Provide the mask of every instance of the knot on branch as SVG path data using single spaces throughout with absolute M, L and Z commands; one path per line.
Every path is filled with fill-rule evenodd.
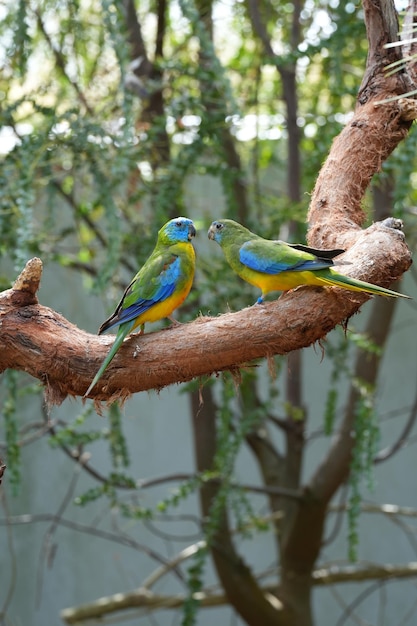
M 407 98 L 400 98 L 398 102 L 401 114 L 401 118 L 405 121 L 410 121 L 408 122 L 414 121 L 417 117 L 417 104 L 416 100 L 414 100 Z
M 409 122 L 413 121 L 417 119 L 417 101 L 407 98 L 402 97 L 397 99 L 397 104 L 400 118 L 404 121 Z M 379 100 L 372 105 L 376 108 L 378 108 L 390 102 L 395 101 L 396 98 L 392 96 L 384 100 Z
M 390 228 L 399 231 L 403 239 L 405 239 L 405 236 L 403 230 L 403 221 L 400 219 L 392 217 L 389 217 L 376 224 L 382 226 L 386 228 Z
M 19 304 L 23 305 L 34 304 L 38 303 L 36 294 L 39 289 L 43 265 L 41 259 L 34 257 L 27 262 L 26 265 L 14 283 L 12 289 L 12 298 L 19 301 Z
M 391 217 L 374 223 L 366 229 L 361 231 L 354 231 L 354 238 L 350 241 L 350 232 L 344 233 L 338 240 L 339 244 L 342 240 L 347 249 L 345 257 L 356 269 L 354 273 L 355 277 L 388 287 L 394 282 L 401 277 L 404 272 L 408 270 L 412 263 L 411 253 L 405 241 L 405 236 L 402 230 L 403 222 L 399 219 Z

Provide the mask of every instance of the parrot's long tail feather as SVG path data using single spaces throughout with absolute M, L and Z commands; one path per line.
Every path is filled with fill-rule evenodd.
M 320 276 L 324 284 L 331 286 L 338 286 L 352 291 L 361 292 L 365 292 L 377 295 L 395 297 L 400 297 L 408 299 L 412 299 L 409 296 L 363 281 L 346 276 L 329 270 L 329 274 L 326 276 Z
M 100 368 L 94 377 L 89 387 L 85 393 L 83 397 L 86 398 L 90 393 L 95 386 L 107 367 L 113 359 L 116 353 L 120 347 L 126 337 L 132 329 L 134 325 L 134 321 L 120 326 L 119 331 L 117 335 L 113 345 L 110 350 L 108 354 L 104 360 Z

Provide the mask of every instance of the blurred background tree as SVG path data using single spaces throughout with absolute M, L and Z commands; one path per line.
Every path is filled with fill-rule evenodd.
M 0 233 L 1 287 L 6 288 L 30 256 L 39 255 L 45 264 L 57 264 L 83 277 L 83 292 L 72 295 L 81 310 L 92 295 L 101 298 L 110 313 L 124 288 L 152 249 L 157 231 L 166 220 L 184 213 L 204 232 L 212 219 L 228 215 L 267 237 L 304 241 L 309 193 L 330 146 L 352 112 L 365 67 L 367 44 L 362 8 L 358 2 L 285 2 L 182 0 L 177 1 L 21 1 L 0 6 L 0 97 L 2 104 L 0 118 Z M 408 441 L 417 413 L 416 401 L 402 406 L 402 421 L 387 447 L 378 452 L 380 409 L 377 404 L 380 366 L 397 308 L 407 304 L 375 300 L 369 307 L 365 332 L 333 332 L 326 343 L 327 379 L 316 392 L 322 403 L 318 413 L 306 391 L 308 372 L 301 352 L 268 364 L 276 379 L 262 366 L 182 388 L 188 394 L 195 449 L 196 472 L 184 477 L 166 477 L 179 482 L 178 490 L 163 496 L 155 507 L 143 507 L 138 498 L 138 478 L 129 467 L 136 443 L 126 439 L 121 411 L 115 404 L 106 412 L 106 429 L 94 422 L 92 408 L 81 407 L 75 417 L 55 420 L 42 409 L 28 423 L 20 407 L 40 391 L 28 379 L 8 370 L 2 377 L 3 439 L 0 450 L 8 465 L 5 482 L 19 493 L 25 445 L 45 436 L 93 478 L 97 484 L 76 496 L 77 505 L 104 500 L 109 509 L 137 524 L 172 514 L 194 492 L 201 498 L 198 540 L 184 557 L 187 593 L 178 603 L 183 624 L 199 623 L 199 606 L 209 602 L 205 574 L 209 554 L 226 600 L 246 624 L 313 625 L 312 589 L 319 579 L 317 564 L 324 538 L 326 507 L 317 511 L 303 494 L 307 445 L 318 436 L 327 437 L 349 418 L 354 426 L 351 474 L 340 478 L 336 519 L 326 544 L 338 535 L 344 518 L 348 520 L 346 555 L 354 562 L 358 555 L 358 517 L 362 504 L 363 480 L 372 481 L 373 465 L 389 459 Z M 384 165 L 366 202 L 370 222 L 392 214 L 405 220 L 408 242 L 415 241 L 415 132 Z M 196 244 L 199 260 L 194 290 L 178 315 L 184 321 L 195 318 L 196 311 L 222 313 L 230 303 L 233 311 L 253 303 L 254 292 L 231 275 L 220 255 L 207 250 L 203 235 Z M 270 532 L 275 553 L 266 596 L 263 579 L 243 564 L 234 536 L 250 536 L 255 543 L 262 531 Z M 242 488 L 236 478 L 236 460 L 246 446 L 262 480 L 256 489 Z M 109 467 L 97 470 L 92 450 L 99 440 L 109 445 Z M 363 592 L 349 606 L 340 601 L 339 624 L 348 623 Z M 8 607 L 15 589 L 11 583 L 1 614 L 4 624 L 15 623 Z M 370 571 L 362 578 L 385 579 L 389 571 Z M 109 613 L 136 605 L 127 597 L 125 607 L 109 605 Z M 249 495 L 255 489 L 265 494 L 261 505 Z M 10 514 L 10 503 L 3 510 L 10 523 L 20 521 Z M 413 603 L 404 610 L 411 620 L 417 609 Z M 404 564 L 403 577 L 413 574 L 413 568 Z M 181 559 L 166 569 L 166 574 L 179 567 Z M 70 484 L 66 504 L 75 497 Z M 89 609 L 99 617 L 99 603 Z M 302 546 L 293 544 L 302 535 Z

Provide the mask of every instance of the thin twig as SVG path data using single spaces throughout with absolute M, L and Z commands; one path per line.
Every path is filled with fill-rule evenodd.
M 81 466 L 75 466 L 74 471 L 66 492 L 60 504 L 56 513 L 53 518 L 49 527 L 44 536 L 39 557 L 36 580 L 36 597 L 37 607 L 40 603 L 43 581 L 43 565 L 44 561 L 51 561 L 54 555 L 54 547 L 52 543 L 52 539 L 58 527 L 63 514 L 65 510 L 73 498 L 74 491 L 80 474 Z
M 374 458 L 374 462 L 375 464 L 383 462 L 391 458 L 392 456 L 406 445 L 409 436 L 416 422 L 417 416 L 417 391 L 416 393 L 414 403 L 411 409 L 409 416 L 405 425 L 397 440 L 391 445 L 378 452 Z
M 123 545 L 136 550 L 142 552 L 152 559 L 163 565 L 168 565 L 169 561 L 147 546 L 138 542 L 127 535 L 99 529 L 98 528 L 83 524 L 62 517 L 59 518 L 58 525 L 65 527 L 71 530 Z M 9 516 L 0 520 L 0 526 L 26 525 L 27 524 L 51 522 L 53 524 L 56 520 L 56 515 L 47 513 L 44 514 Z M 183 580 L 181 576 L 178 577 Z
M 36 10 L 34 12 L 37 20 L 39 28 L 46 42 L 53 54 L 57 68 L 58 68 L 62 75 L 73 88 L 80 101 L 85 107 L 88 113 L 92 114 L 92 110 L 88 103 L 84 94 L 77 82 L 71 79 L 66 68 L 67 63 L 64 55 L 61 50 L 56 48 L 44 24 L 40 11 Z

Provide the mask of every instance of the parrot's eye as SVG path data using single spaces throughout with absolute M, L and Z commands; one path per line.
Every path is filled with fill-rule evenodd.
M 178 221 L 174 224 L 179 228 L 182 226 L 182 221 Z
M 221 230 L 222 229 L 224 225 L 222 223 L 218 222 L 216 224 L 216 228 L 217 230 Z

